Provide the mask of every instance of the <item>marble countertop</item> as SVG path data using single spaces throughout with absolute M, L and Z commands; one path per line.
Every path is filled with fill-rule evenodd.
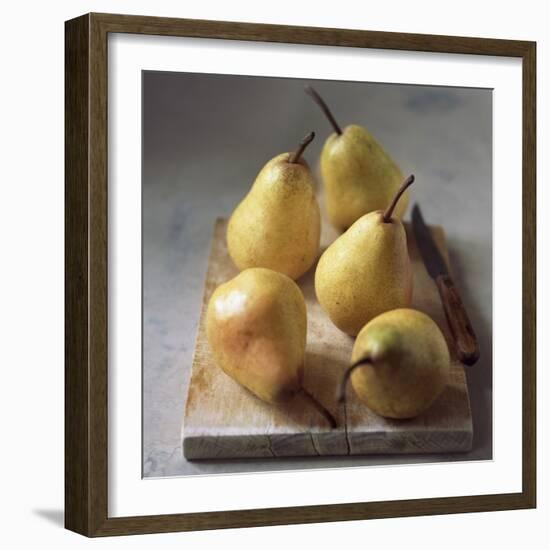
M 356 83 L 314 82 L 342 124 L 360 123 L 369 129 L 398 162 L 404 174 L 415 173 L 416 180 L 410 200 L 419 202 L 427 222 L 444 226 L 446 232 L 454 277 L 479 339 L 482 354 L 479 362 L 467 371 L 474 424 L 474 446 L 470 453 L 459 455 L 425 455 L 187 462 L 183 456 L 181 442 L 182 420 L 214 220 L 220 216 L 229 216 L 238 201 L 245 195 L 261 165 L 278 153 L 292 149 L 309 130 L 316 130 L 317 137 L 305 155 L 315 171 L 320 150 L 331 129 L 317 108 L 303 92 L 304 80 L 145 72 L 143 86 L 143 475 L 151 477 L 401 463 L 491 459 L 492 451 L 492 97 L 490 90 Z

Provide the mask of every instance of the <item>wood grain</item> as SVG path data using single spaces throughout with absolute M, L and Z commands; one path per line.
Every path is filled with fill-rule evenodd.
M 65 100 L 66 129 L 65 138 L 65 193 L 66 279 L 65 428 L 65 501 L 66 505 L 65 526 L 69 529 L 91 536 L 97 533 L 107 520 L 108 484 L 107 474 L 108 406 L 107 388 L 108 376 L 108 280 L 107 137 L 107 42 L 104 30 L 90 14 L 65 22 L 65 76 L 67 81 Z
M 474 331 L 469 318 L 453 280 L 449 275 L 443 274 L 437 275 L 436 282 L 448 324 L 453 337 L 456 353 L 461 362 L 467 365 L 472 365 L 476 363 L 480 355 L 479 345 Z
M 65 80 L 70 83 L 65 92 L 65 268 L 65 490 L 65 527 L 80 532 L 89 533 L 89 501 L 92 490 L 89 481 L 89 434 L 87 402 L 90 389 L 88 374 L 88 322 L 89 302 L 88 255 L 89 227 L 87 222 L 88 194 L 89 123 L 88 98 L 89 75 L 87 70 L 89 53 L 88 32 L 89 34 L 88 17 L 81 17 L 65 25 Z
M 349 361 L 354 340 L 336 328 L 323 311 L 314 295 L 314 267 L 298 281 L 306 301 L 308 312 L 308 334 L 304 384 L 335 416 L 339 427 L 332 431 L 321 416 L 299 395 L 288 404 L 277 406 L 264 403 L 217 368 L 206 338 L 205 321 L 206 308 L 212 293 L 217 286 L 235 276 L 238 272 L 228 255 L 225 236 L 226 221 L 218 219 L 215 226 L 184 419 L 183 442 L 184 454 L 188 460 L 222 458 L 270 458 L 296 456 L 320 456 L 444 452 L 457 452 L 470 450 L 472 442 L 472 423 L 466 382 L 463 367 L 454 359 L 450 384 L 442 395 L 426 413 L 415 419 L 404 421 L 385 419 L 372 412 L 349 390 L 345 405 L 337 405 L 335 396 L 339 381 Z M 451 339 L 436 287 L 426 271 L 418 253 L 412 232 L 407 228 L 415 286 L 412 306 L 434 317 L 450 343 Z M 323 249 L 338 235 L 325 223 L 321 243 Z M 441 228 L 433 228 L 432 232 L 445 257 L 444 237 Z

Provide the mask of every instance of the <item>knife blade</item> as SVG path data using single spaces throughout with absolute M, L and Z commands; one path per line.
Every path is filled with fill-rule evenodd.
M 458 358 L 467 365 L 472 365 L 477 362 L 480 353 L 476 336 L 455 284 L 449 272 L 448 267 L 439 250 L 422 216 L 419 206 L 415 204 L 412 213 L 412 225 L 419 250 L 429 275 L 434 279 L 438 289 L 448 324 L 455 343 Z

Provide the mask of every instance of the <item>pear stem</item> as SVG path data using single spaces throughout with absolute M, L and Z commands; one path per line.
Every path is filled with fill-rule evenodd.
M 336 421 L 333 415 L 310 393 L 306 389 L 302 387 L 300 391 L 304 394 L 311 403 L 316 409 L 327 421 L 332 429 L 336 429 L 337 425 Z
M 290 155 L 288 163 L 297 163 L 306 148 L 313 140 L 315 136 L 315 132 L 311 132 L 304 137 L 296 151 Z
M 386 210 L 383 215 L 383 219 L 384 223 L 388 223 L 391 221 L 391 217 L 393 213 L 394 209 L 405 190 L 413 183 L 415 179 L 414 175 L 409 175 L 403 182 L 393 198 L 392 201 Z
M 306 86 L 305 91 L 317 104 L 321 109 L 338 135 L 342 135 L 342 131 L 340 127 L 336 121 L 332 113 L 326 103 L 314 88 L 310 86 Z
M 346 391 L 347 384 L 352 373 L 355 369 L 362 366 L 366 364 L 372 364 L 372 360 L 368 357 L 363 357 L 348 367 L 345 371 L 341 379 L 340 384 L 337 391 L 336 398 L 337 402 L 342 403 L 345 401 Z

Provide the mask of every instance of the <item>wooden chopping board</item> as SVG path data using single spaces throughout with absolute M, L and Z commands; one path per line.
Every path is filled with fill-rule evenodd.
M 436 286 L 427 273 L 419 254 L 411 227 L 406 224 L 408 243 L 414 276 L 413 307 L 430 315 L 438 324 L 445 335 L 453 358 L 450 383 L 435 403 L 422 416 L 408 420 L 391 420 L 378 416 L 357 399 L 349 383 L 346 404 L 338 405 L 335 401 L 335 391 L 343 371 L 349 363 L 354 339 L 343 333 L 333 325 L 316 300 L 314 288 L 314 267 L 297 282 L 304 293 L 308 314 L 308 330 L 304 379 L 304 386 L 333 413 L 338 423 L 339 428 L 331 430 L 316 410 L 299 395 L 289 403 L 279 406 L 264 403 L 234 381 L 216 366 L 207 342 L 205 324 L 206 307 L 214 288 L 238 274 L 228 254 L 225 240 L 226 220 L 218 219 L 215 225 L 183 424 L 183 451 L 187 460 L 255 457 L 269 458 L 299 456 L 319 456 L 458 452 L 471 450 L 473 433 L 470 405 L 464 370 L 453 354 L 453 346 Z M 443 229 L 433 226 L 431 231 L 443 255 L 448 260 Z M 321 245 L 322 252 L 337 236 L 333 229 L 324 223 Z

